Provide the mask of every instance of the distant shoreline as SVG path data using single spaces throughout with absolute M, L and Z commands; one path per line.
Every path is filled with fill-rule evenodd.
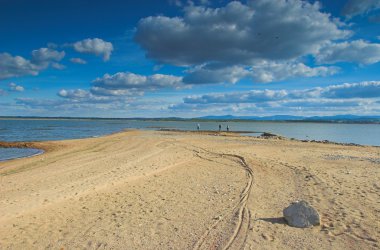
M 83 120 L 87 121 L 96 120 L 111 120 L 122 121 L 122 120 L 129 121 L 165 121 L 188 122 L 190 121 L 197 122 L 259 122 L 288 123 L 292 122 L 297 123 L 323 123 L 346 124 L 380 124 L 380 118 L 366 118 L 344 119 L 322 119 L 308 118 L 306 117 L 302 119 L 265 119 L 265 117 L 261 117 L 260 119 L 248 118 L 230 118 L 226 119 L 200 118 L 179 118 L 175 117 L 161 118 L 114 118 L 92 117 L 46 117 L 24 116 L 0 116 L 0 120 Z
M 136 130 L 147 131 L 151 130 L 164 131 L 192 132 L 215 133 L 222 135 L 225 133 L 231 134 L 239 134 L 243 136 L 252 136 L 256 137 L 265 134 L 272 134 L 287 138 L 291 140 L 297 140 L 310 142 L 314 142 L 352 144 L 367 146 L 380 146 L 377 141 L 378 136 L 366 138 L 366 134 L 369 130 L 377 136 L 380 127 L 375 124 L 357 124 L 307 122 L 303 123 L 297 122 L 283 122 L 277 121 L 273 122 L 257 121 L 244 121 L 248 123 L 236 121 L 212 121 L 208 120 L 202 121 L 189 121 L 185 120 L 172 122 L 168 121 L 142 120 L 108 120 L 104 118 L 97 120 L 82 119 L 82 120 L 74 118 L 70 119 L 42 118 L 0 118 L 0 147 L 3 142 L 29 142 L 60 141 L 70 139 L 92 138 L 121 132 L 125 130 Z M 34 124 L 31 130 L 45 130 L 43 126 L 51 127 L 46 125 L 49 121 L 59 123 L 59 126 L 53 126 L 52 132 L 47 132 L 46 136 L 38 137 L 19 131 L 20 136 L 7 137 L 8 130 L 13 131 L 6 122 L 2 123 L 2 119 L 5 121 L 9 121 L 9 125 L 27 123 Z M 95 130 L 90 130 L 85 133 L 87 134 L 70 132 L 64 136 L 60 135 L 62 131 L 66 130 L 66 122 L 70 124 L 89 124 L 93 122 L 94 126 L 89 126 L 98 128 L 100 126 L 109 127 L 108 123 L 113 124 L 119 124 L 115 128 Z M 361 130 L 362 136 L 350 137 L 346 130 L 346 137 L 341 135 L 336 137 L 325 134 L 325 136 L 311 132 L 307 129 L 310 125 L 313 128 L 321 128 L 330 127 L 333 134 L 335 130 L 345 129 L 351 132 L 351 127 Z M 288 129 L 295 126 L 301 129 L 306 128 L 306 131 L 300 134 L 294 133 L 287 133 Z M 200 131 L 196 130 L 196 123 L 200 123 Z M 218 129 L 218 123 L 224 127 L 220 132 Z M 67 131 L 76 130 L 74 127 L 69 126 Z M 227 122 L 231 129 L 227 133 L 226 128 Z M 280 130 L 274 128 L 280 126 Z

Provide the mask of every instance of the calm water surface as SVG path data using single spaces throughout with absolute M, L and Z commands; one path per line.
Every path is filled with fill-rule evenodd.
M 22 148 L 0 148 L 0 161 L 3 161 L 16 158 L 27 157 L 40 154 L 44 152 L 43 151 L 38 149 Z
M 43 120 L 17 119 L 0 119 L 0 141 L 35 141 L 58 140 L 94 137 L 108 134 L 126 129 L 145 129 L 152 130 L 161 128 L 165 128 L 185 130 L 196 130 L 196 126 L 198 122 L 180 121 L 143 121 L 121 120 Z M 380 146 L 380 124 L 345 124 L 323 123 L 276 122 L 215 122 L 199 122 L 201 130 L 217 130 L 220 123 L 225 131 L 227 123 L 231 130 L 239 131 L 268 132 L 279 134 L 290 138 L 316 140 L 326 140 L 345 143 L 355 143 L 365 145 L 373 145 Z M 0 152 L 0 160 L 5 158 L 6 153 L 2 149 Z

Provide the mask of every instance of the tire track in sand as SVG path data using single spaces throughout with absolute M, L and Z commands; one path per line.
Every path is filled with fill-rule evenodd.
M 246 185 L 240 194 L 239 202 L 233 207 L 232 214 L 225 213 L 223 216 L 210 226 L 193 246 L 194 250 L 203 249 L 241 249 L 244 245 L 246 241 L 248 231 L 250 227 L 250 220 L 251 216 L 250 211 L 247 206 L 247 202 L 250 194 L 253 183 L 253 172 L 247 163 L 244 157 L 234 154 L 219 153 L 213 152 L 203 148 L 188 144 L 186 144 L 186 148 L 193 151 L 196 155 L 198 157 L 202 159 L 218 163 L 225 164 L 212 158 L 221 159 L 219 158 L 229 159 L 231 162 L 239 164 L 246 172 L 247 176 L 247 181 Z M 234 224 L 234 228 L 230 232 L 231 228 L 226 231 L 230 233 L 228 238 L 224 237 L 221 222 L 227 222 L 228 218 L 230 214 L 230 223 Z

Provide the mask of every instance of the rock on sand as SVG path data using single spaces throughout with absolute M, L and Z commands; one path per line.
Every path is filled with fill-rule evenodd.
M 285 219 L 290 226 L 301 228 L 311 227 L 315 225 L 320 225 L 320 216 L 316 209 L 312 207 L 305 201 L 296 201 L 289 206 L 283 210 L 283 214 L 285 218 Z

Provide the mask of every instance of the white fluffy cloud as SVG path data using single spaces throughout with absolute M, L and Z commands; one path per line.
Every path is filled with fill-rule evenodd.
M 351 17 L 358 15 L 367 13 L 373 10 L 379 9 L 380 7 L 380 1 L 378 0 L 348 0 L 343 9 L 342 14 L 346 16 Z
M 87 63 L 84 59 L 80 58 L 72 58 L 69 60 L 73 63 L 78 64 L 87 64 Z
M 72 90 L 67 90 L 63 89 L 58 92 L 59 97 L 60 96 L 66 98 L 78 99 L 88 97 L 90 93 L 88 91 L 80 89 Z
M 244 116 L 248 114 L 254 114 L 257 116 L 280 115 L 285 113 L 295 115 L 308 116 L 319 115 L 355 114 L 360 115 L 371 114 L 380 110 L 380 105 L 372 100 L 367 101 L 365 100 L 354 101 L 348 100 L 310 99 L 306 100 L 287 100 L 275 102 L 257 103 L 241 103 L 237 104 L 229 103 L 218 103 L 205 105 L 203 104 L 188 104 L 184 103 L 180 104 L 169 105 L 168 109 L 178 114 L 185 114 L 191 117 L 196 117 L 213 114 L 231 114 Z
M 76 42 L 72 45 L 74 49 L 78 52 L 83 53 L 94 54 L 97 56 L 102 56 L 104 61 L 108 61 L 110 58 L 111 54 L 113 50 L 113 46 L 111 42 L 107 42 L 101 39 L 97 38 L 89 38 Z
M 141 96 L 145 93 L 144 92 L 143 90 L 131 89 L 111 89 L 100 87 L 93 86 L 95 87 L 91 87 L 90 92 L 95 95 L 102 96 Z
M 243 92 L 221 93 L 208 94 L 199 96 L 192 96 L 184 98 L 184 103 L 198 104 L 221 103 L 253 103 L 266 102 L 274 100 L 281 100 L 286 98 L 290 94 L 284 90 L 277 90 L 279 91 L 271 90 L 250 90 L 252 91 Z
M 54 105 L 63 109 L 73 110 L 91 108 L 91 110 L 112 110 L 112 114 L 123 111 L 120 115 L 125 116 L 125 110 L 132 110 L 138 113 L 151 112 L 161 110 L 164 104 L 167 100 L 155 101 L 154 98 L 147 101 L 143 101 L 143 96 L 146 91 L 155 91 L 159 89 L 173 89 L 182 88 L 185 86 L 182 82 L 182 78 L 178 76 L 157 74 L 147 76 L 135 74 L 127 72 L 120 72 L 112 75 L 107 74 L 94 80 L 89 90 L 79 89 L 61 89 L 57 94 L 61 99 Z M 19 104 L 35 109 L 49 109 L 49 107 L 44 107 L 44 104 L 34 99 L 18 99 Z M 45 100 L 48 103 L 52 100 Z
M 12 78 L 13 77 L 18 77 L 26 75 L 38 75 L 39 72 L 51 66 L 57 68 L 58 64 L 57 62 L 61 61 L 65 55 L 64 51 L 60 52 L 52 49 L 46 48 L 40 48 L 40 49 L 32 51 L 32 55 L 30 61 L 20 56 L 13 56 L 8 53 L 0 53 L 0 79 Z
M 46 111 L 59 108 L 63 112 L 71 112 L 75 110 L 112 110 L 121 114 L 133 110 L 141 113 L 154 111 L 151 115 L 156 117 L 159 110 L 161 114 L 175 114 L 191 116 L 197 116 L 222 113 L 222 114 L 233 113 L 236 115 L 252 114 L 253 112 L 257 115 L 281 114 L 282 113 L 307 115 L 316 114 L 324 114 L 322 115 L 345 113 L 362 114 L 366 112 L 369 114 L 376 112 L 380 109 L 380 82 L 370 82 L 348 83 L 307 89 L 289 90 L 260 90 L 244 91 L 225 93 L 215 93 L 206 95 L 192 96 L 187 97 L 180 103 L 172 104 L 172 101 L 164 99 L 146 99 L 133 96 L 112 93 L 108 95 L 102 94 L 98 95 L 86 90 L 79 89 L 73 90 L 62 90 L 57 94 L 62 98 L 58 100 L 47 100 L 28 98 L 18 98 L 17 103 L 35 110 Z
M 71 103 L 111 103 L 116 101 L 118 100 L 107 96 L 94 95 L 89 91 L 81 89 L 72 89 L 68 90 L 64 89 L 62 89 L 56 94 L 59 96 L 65 99 Z
M 348 83 L 337 85 L 332 85 L 321 89 L 321 96 L 327 98 L 337 98 L 341 99 L 358 98 L 380 98 L 380 81 L 370 81 L 368 82 L 352 83 Z
M 211 64 L 199 67 L 196 67 L 187 71 L 187 75 L 183 79 L 184 83 L 191 84 L 201 84 L 224 83 L 235 83 L 243 78 L 247 78 L 251 79 L 255 82 L 264 83 L 273 82 L 295 77 L 312 77 L 333 75 L 339 72 L 339 68 L 334 66 L 328 67 L 324 66 L 314 67 L 310 67 L 302 63 L 293 61 L 282 62 L 270 61 L 263 61 L 257 62 L 252 66 L 222 66 Z
M 348 99 L 359 98 L 363 99 L 380 98 L 380 82 L 376 81 L 371 82 L 349 83 L 334 85 L 322 88 L 321 87 L 302 90 L 253 90 L 244 92 L 218 93 L 195 96 L 191 96 L 184 98 L 184 103 L 193 104 L 227 103 L 253 103 L 274 102 L 286 100 L 324 99 Z
M 38 67 L 30 62 L 30 61 L 20 56 L 13 56 L 7 53 L 0 53 L 0 79 L 4 79 L 13 77 L 17 77 L 25 75 L 38 75 L 39 71 Z
M 23 92 L 25 90 L 23 86 L 19 85 L 16 84 L 12 82 L 12 83 L 9 84 L 9 89 L 10 91 L 19 92 Z
M 203 95 L 188 96 L 180 103 L 169 105 L 168 108 L 174 112 L 182 112 L 187 114 L 199 116 L 202 114 L 208 115 L 214 113 L 219 113 L 223 114 L 230 113 L 237 115 L 252 114 L 251 113 L 268 115 L 271 114 L 294 114 L 298 113 L 302 115 L 321 114 L 326 115 L 347 113 L 362 114 L 366 112 L 370 114 L 378 111 L 380 107 L 380 82 L 376 81 L 368 82 L 348 83 L 308 89 L 288 90 L 260 90 L 244 91 L 224 93 L 214 93 Z
M 125 72 L 120 72 L 113 75 L 106 74 L 102 77 L 96 78 L 92 83 L 90 90 L 76 89 L 62 89 L 56 94 L 59 96 L 73 103 L 123 103 L 125 104 L 127 100 L 131 100 L 134 98 L 143 96 L 146 91 L 153 91 L 166 88 L 175 89 L 185 87 L 182 82 L 182 78 L 177 76 L 157 74 L 146 76 Z
M 316 59 L 321 64 L 325 63 L 329 64 L 344 61 L 369 64 L 377 62 L 380 55 L 378 45 L 362 41 L 346 42 L 336 42 L 349 38 L 352 33 L 344 23 L 321 11 L 318 1 L 313 4 L 306 1 L 296 0 L 257 0 L 244 3 L 233 1 L 221 8 L 212 8 L 190 4 L 184 8 L 184 15 L 180 17 L 152 16 L 141 19 L 138 24 L 134 40 L 145 50 L 148 57 L 158 62 L 189 67 L 186 71 L 183 81 L 188 84 L 231 83 L 235 83 L 244 78 L 249 78 L 256 82 L 266 82 L 279 81 L 296 77 L 315 77 L 332 75 L 339 72 L 339 67 L 323 66 L 311 67 L 302 62 L 305 57 L 310 57 Z
M 53 49 L 47 48 L 40 48 L 40 49 L 32 51 L 32 55 L 31 62 L 36 65 L 40 65 L 43 66 L 48 63 L 55 61 L 56 62 L 60 61 L 64 58 L 65 54 L 65 52 L 63 51 L 58 51 Z
M 96 79 L 92 82 L 95 87 L 100 87 L 100 88 L 117 90 L 118 89 L 141 90 L 152 90 L 164 88 L 179 88 L 183 86 L 182 81 L 182 77 L 170 75 L 156 74 L 148 76 L 140 75 L 132 73 L 126 72 L 119 72 L 113 75 L 106 74 L 102 77 Z
M 331 18 L 329 14 L 323 13 L 319 10 L 319 5 L 297 0 L 255 0 L 245 4 L 238 2 L 232 2 L 221 8 L 208 8 L 201 6 L 189 6 L 184 9 L 184 16 L 171 18 L 163 16 L 148 17 L 140 20 L 137 29 L 135 40 L 147 51 L 147 56 L 160 62 L 178 65 L 191 65 L 212 62 L 249 65 L 258 60 L 286 60 L 293 59 L 303 56 L 317 53 L 319 49 L 329 42 L 347 37 L 351 32 L 341 29 L 339 23 Z
M 188 70 L 187 75 L 183 78 L 184 83 L 191 84 L 203 84 L 224 83 L 235 83 L 241 79 L 249 75 L 250 71 L 241 66 L 220 66 L 210 64 L 212 65 L 207 65 L 193 68 L 195 69 Z
M 302 63 L 296 62 L 282 62 L 264 61 L 256 64 L 252 68 L 251 77 L 257 82 L 269 82 L 278 81 L 293 77 L 307 77 L 326 76 L 336 74 L 340 69 L 336 67 L 327 67 L 323 66 L 315 67 L 310 67 Z
M 323 63 L 350 62 L 366 64 L 371 64 L 376 63 L 380 61 L 380 43 L 370 43 L 363 40 L 356 40 L 351 42 L 346 42 L 331 44 L 321 49 L 320 53 L 319 53 L 316 58 L 318 62 Z

